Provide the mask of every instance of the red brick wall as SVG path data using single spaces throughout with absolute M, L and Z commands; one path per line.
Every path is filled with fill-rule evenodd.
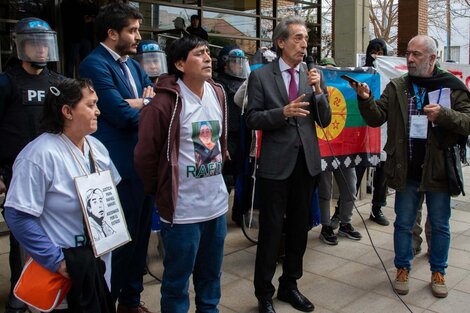
M 406 50 L 409 40 L 413 37 L 420 34 L 427 34 L 428 30 L 428 0 L 407 0 L 398 2 L 398 55 L 402 56 Z

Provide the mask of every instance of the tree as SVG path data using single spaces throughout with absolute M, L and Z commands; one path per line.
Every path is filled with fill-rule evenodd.
M 380 38 L 384 39 L 388 43 L 395 43 L 397 38 L 398 12 L 398 0 L 376 0 L 371 2 L 369 10 L 369 14 L 370 24 L 372 25 L 373 33 L 373 38 Z
M 322 0 L 322 19 L 321 23 L 322 25 L 321 40 L 322 56 L 328 57 L 332 55 L 333 47 L 333 23 L 332 19 L 333 11 L 335 0 Z
M 398 0 L 366 0 L 370 2 L 369 12 L 370 26 L 370 38 L 382 38 L 392 46 L 396 46 L 398 18 Z M 434 27 L 446 30 L 446 1 L 438 0 L 428 0 L 429 12 L 428 18 L 430 27 Z M 332 22 L 331 14 L 334 0 L 324 0 L 322 3 L 322 25 L 323 29 L 322 34 L 322 44 L 324 55 L 331 47 L 331 31 L 335 26 L 329 26 Z M 470 17 L 470 0 L 450 0 L 451 4 L 450 15 L 451 13 L 451 21 L 458 17 Z M 460 31 L 452 24 L 452 30 L 458 32 Z
M 438 0 L 429 0 L 429 26 L 439 29 L 447 31 L 446 16 L 447 12 L 446 5 L 446 1 Z M 450 0 L 450 12 L 451 30 L 460 33 L 459 29 L 452 23 L 454 19 L 461 17 L 470 17 L 470 0 Z

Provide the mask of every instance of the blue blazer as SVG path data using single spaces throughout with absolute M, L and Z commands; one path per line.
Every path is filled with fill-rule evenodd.
M 79 72 L 81 77 L 91 79 L 98 97 L 98 106 L 101 113 L 98 119 L 98 130 L 92 135 L 97 138 L 105 145 L 109 152 L 111 158 L 120 174 L 124 178 L 134 178 L 138 177 L 133 166 L 133 153 L 138 137 L 138 123 L 140 110 L 132 108 L 124 99 L 131 99 L 136 97 L 131 93 L 128 87 L 119 65 L 108 51 L 100 44 L 80 63 Z M 129 58 L 127 64 L 137 87 L 138 96 L 141 97 L 144 87 L 153 85 L 148 76 L 137 61 Z

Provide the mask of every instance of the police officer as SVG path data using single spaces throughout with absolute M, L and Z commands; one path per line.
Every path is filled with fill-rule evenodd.
M 138 43 L 137 52 L 134 58 L 138 61 L 152 81 L 152 82 L 157 83 L 158 77 L 162 74 L 168 73 L 166 54 L 165 53 L 157 42 L 153 40 L 143 40 Z
M 0 193 L 7 191 L 12 175 L 13 162 L 20 151 L 31 141 L 39 135 L 39 122 L 46 93 L 52 84 L 63 77 L 47 68 L 47 62 L 58 62 L 58 52 L 56 32 L 52 30 L 48 23 L 40 19 L 31 17 L 22 19 L 16 25 L 14 31 L 16 50 L 16 59 L 0 76 L 0 189 Z M 24 257 L 16 240 L 10 233 L 10 251 L 11 289 L 5 313 L 18 313 L 27 311 L 27 305 L 15 298 L 12 291 L 21 273 Z
M 228 110 L 228 149 L 230 156 L 230 160 L 225 163 L 224 170 L 224 178 L 229 191 L 235 184 L 235 180 L 240 179 L 243 172 L 244 155 L 243 151 L 247 151 L 249 146 L 249 138 L 242 138 L 241 134 L 247 132 L 242 130 L 245 123 L 241 124 L 242 118 L 242 112 L 240 107 L 235 104 L 234 99 L 234 95 L 249 75 L 249 64 L 244 52 L 239 48 L 235 46 L 225 46 L 219 53 L 217 61 L 218 69 L 218 75 L 216 81 L 222 85 L 225 91 L 226 95 Z M 246 206 L 246 199 L 240 195 L 248 193 L 235 190 L 236 193 L 232 210 L 232 220 L 239 225 L 241 225 L 242 215 Z

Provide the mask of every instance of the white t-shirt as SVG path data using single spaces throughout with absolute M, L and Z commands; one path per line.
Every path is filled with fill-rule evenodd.
M 181 80 L 177 81 L 181 89 L 182 109 L 180 116 L 180 144 L 178 164 L 179 168 L 179 185 L 178 194 L 173 222 L 177 224 L 198 223 L 216 218 L 226 213 L 228 206 L 228 193 L 222 175 L 222 153 L 219 139 L 222 133 L 222 111 L 215 91 L 209 83 L 204 83 L 204 93 L 202 99 L 195 95 Z
M 82 211 L 73 178 L 84 175 L 83 170 L 72 155 L 70 149 L 72 150 L 82 166 L 89 172 L 90 168 L 89 155 L 89 147 L 85 141 L 83 154 L 65 135 L 44 133 L 26 146 L 20 153 L 15 161 L 13 168 L 13 177 L 6 199 L 5 206 L 36 216 L 51 241 L 61 248 L 67 248 L 79 246 L 85 237 Z M 119 183 L 121 178 L 110 158 L 107 150 L 102 143 L 92 136 L 85 136 L 91 147 L 94 158 L 100 170 L 111 170 L 115 185 Z M 106 264 L 105 278 L 109 286 L 111 270 L 111 252 L 101 257 Z

